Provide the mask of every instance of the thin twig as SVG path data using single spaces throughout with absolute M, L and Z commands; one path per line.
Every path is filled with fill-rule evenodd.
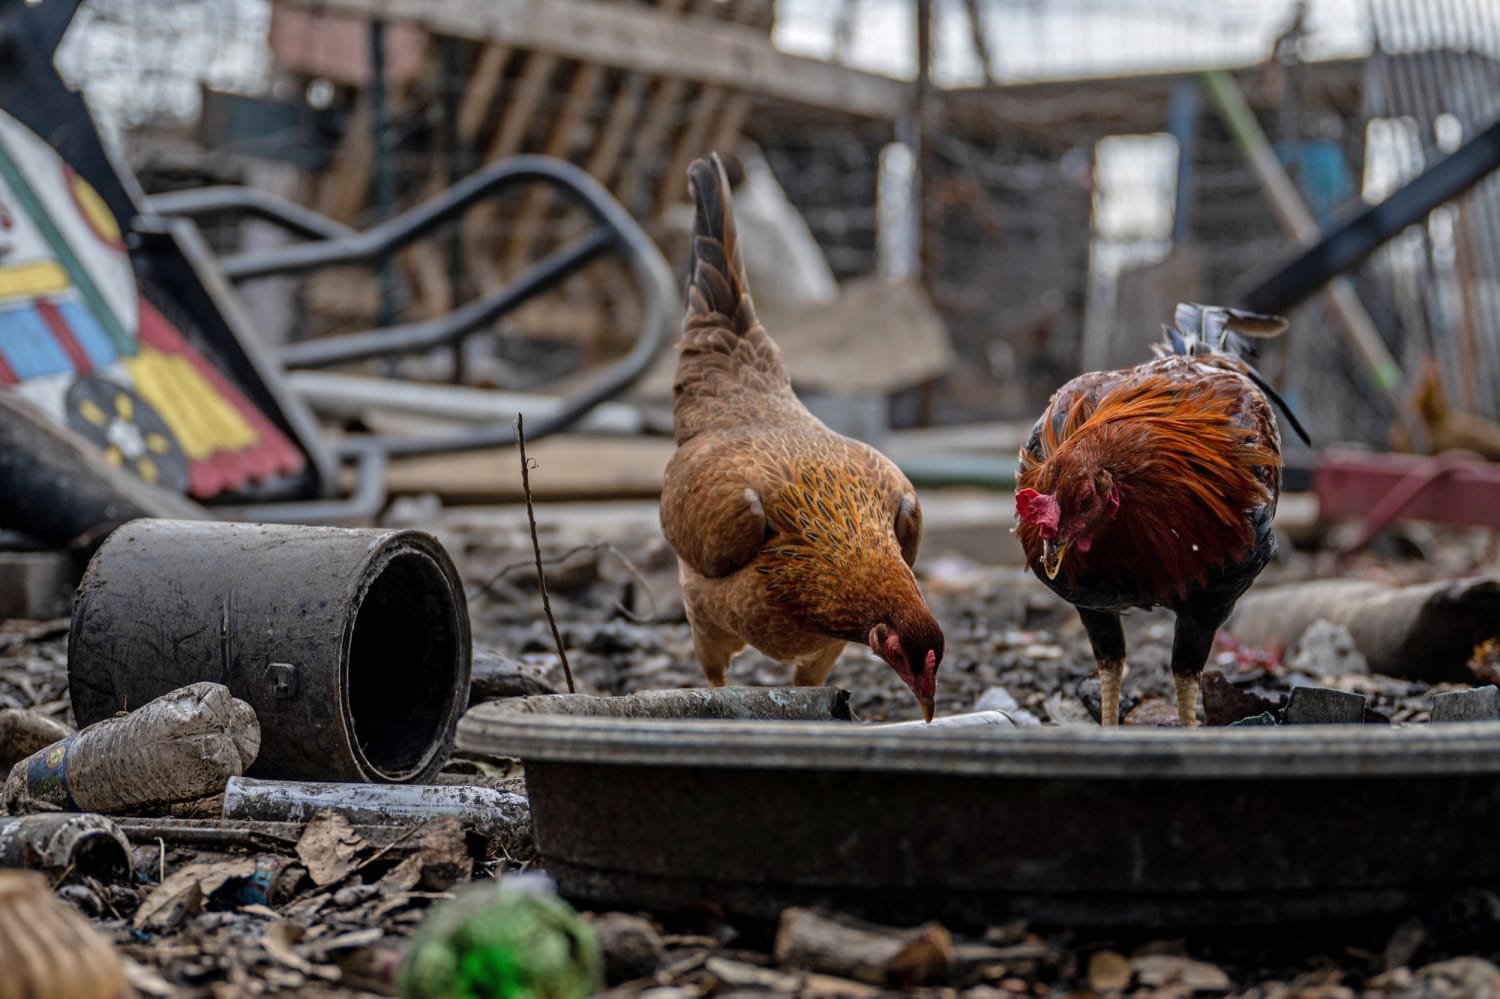
M 600 541 L 580 544 L 559 555 L 552 556 L 543 560 L 544 565 L 555 566 L 563 564 L 581 552 L 607 552 L 615 556 L 629 575 L 643 590 L 650 602 L 651 612 L 646 615 L 637 614 L 618 600 L 613 600 L 613 608 L 620 614 L 634 623 L 649 623 L 655 619 L 659 606 L 657 595 L 642 572 L 624 552 L 612 543 Z M 503 599 L 503 595 L 495 591 L 494 586 L 500 579 L 512 572 L 524 568 L 532 568 L 534 563 L 516 562 L 502 566 L 486 580 L 479 582 L 478 586 L 485 595 L 496 600 Z
M 535 559 L 537 576 L 545 615 L 550 626 L 566 679 L 569 693 L 576 693 L 575 685 L 558 626 L 552 611 L 546 583 L 529 479 L 530 463 L 525 451 L 524 418 L 522 413 L 518 413 L 516 423 L 516 437 L 520 454 L 522 483 Z

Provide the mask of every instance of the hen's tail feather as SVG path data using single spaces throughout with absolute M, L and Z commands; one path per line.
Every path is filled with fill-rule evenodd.
M 688 321 L 720 317 L 720 323 L 739 335 L 748 334 L 757 324 L 740 249 L 727 176 L 716 152 L 696 160 L 689 166 L 689 180 L 696 207 L 692 248 L 693 260 L 688 292 Z
M 1288 322 L 1282 317 L 1195 303 L 1178 303 L 1174 313 L 1174 325 L 1163 327 L 1165 342 L 1154 348 L 1159 355 L 1176 354 L 1189 356 L 1208 353 L 1222 353 L 1246 360 L 1253 359 L 1256 350 L 1243 336 L 1259 338 L 1273 337 L 1285 331 Z M 1245 364 L 1242 371 L 1280 410 L 1297 436 L 1311 447 L 1310 437 L 1287 403 L 1249 364 Z

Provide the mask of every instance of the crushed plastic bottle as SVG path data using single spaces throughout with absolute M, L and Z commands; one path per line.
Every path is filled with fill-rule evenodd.
M 255 759 L 260 743 L 260 727 L 250 704 L 234 698 L 223 684 L 200 682 L 167 693 L 126 715 L 104 719 L 15 763 L 4 786 L 3 805 L 12 813 L 45 810 L 94 811 L 106 814 L 134 814 L 173 803 L 191 801 L 221 792 L 228 777 L 242 774 Z
M 521 874 L 470 885 L 453 900 L 437 907 L 417 930 L 399 977 L 400 996 L 410 999 L 583 999 L 603 987 L 601 954 L 593 928 L 559 897 L 545 874 Z

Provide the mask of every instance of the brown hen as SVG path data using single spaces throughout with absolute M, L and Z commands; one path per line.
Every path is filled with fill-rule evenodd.
M 823 684 L 846 642 L 868 643 L 914 693 L 927 720 L 932 718 L 937 670 L 943 654 L 943 636 L 911 572 L 921 536 L 921 514 L 914 488 L 894 464 L 870 446 L 835 433 L 808 412 L 795 395 L 778 348 L 756 318 L 737 241 L 728 184 L 717 155 L 693 162 L 688 175 L 696 206 L 692 268 L 674 391 L 675 452 L 667 468 L 661 507 L 662 528 L 678 557 L 683 594 L 697 657 L 710 683 L 723 686 L 731 658 L 747 644 L 794 667 L 797 686 Z

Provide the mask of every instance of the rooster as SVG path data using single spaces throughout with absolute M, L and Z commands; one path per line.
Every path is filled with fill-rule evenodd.
M 691 164 L 688 174 L 695 207 L 691 273 L 674 392 L 675 451 L 666 471 L 660 511 L 663 532 L 678 557 L 684 602 L 697 658 L 710 684 L 723 686 L 731 658 L 747 645 L 795 667 L 796 686 L 822 685 L 846 642 L 867 643 L 915 694 L 925 720 L 932 720 L 937 672 L 944 650 L 943 636 L 912 573 L 923 525 L 914 487 L 894 464 L 870 446 L 834 433 L 808 412 L 794 393 L 778 348 L 757 319 L 739 250 L 728 184 L 717 155 Z
M 1272 524 L 1281 482 L 1280 435 L 1267 397 L 1275 402 L 1304 441 L 1308 437 L 1286 405 L 1246 361 L 1249 345 L 1235 333 L 1272 337 L 1286 328 L 1284 319 L 1222 308 L 1182 303 L 1156 350 L 1159 359 L 1129 369 L 1081 374 L 1056 391 L 1021 451 L 1017 496 L 1018 535 L 1031 568 L 1044 583 L 1077 608 L 1093 648 L 1101 686 L 1101 724 L 1116 725 L 1126 650 L 1120 612 L 1133 607 L 1165 606 L 1177 614 L 1171 658 L 1178 717 L 1183 726 L 1195 726 L 1199 681 L 1218 627 L 1277 550 Z

